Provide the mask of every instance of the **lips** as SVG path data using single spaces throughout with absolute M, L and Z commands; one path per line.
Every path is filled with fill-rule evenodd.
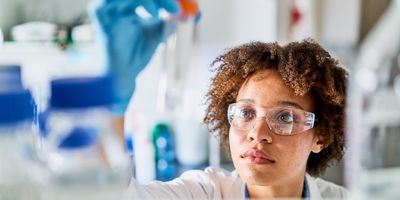
M 270 164 L 275 163 L 275 161 L 262 151 L 257 149 L 250 149 L 246 151 L 245 151 L 240 157 L 247 160 L 248 161 L 253 164 Z

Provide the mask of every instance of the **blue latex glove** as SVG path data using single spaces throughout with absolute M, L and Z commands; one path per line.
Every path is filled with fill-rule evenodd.
M 109 73 L 114 80 L 115 93 L 115 104 L 113 107 L 113 113 L 118 116 L 122 116 L 125 112 L 135 88 L 135 79 L 142 69 L 147 65 L 158 46 L 168 36 L 167 24 L 158 17 L 158 9 L 163 8 L 169 12 L 174 14 L 179 12 L 179 7 L 176 0 L 101 0 L 92 4 L 89 11 L 93 21 L 100 31 L 99 38 L 105 54 L 105 60 Z M 143 19 L 135 13 L 135 9 L 139 6 L 143 6 L 152 16 L 147 19 Z

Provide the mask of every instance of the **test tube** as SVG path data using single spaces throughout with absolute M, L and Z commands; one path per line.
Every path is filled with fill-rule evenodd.
M 178 109 L 182 102 L 182 93 L 185 84 L 187 73 L 190 68 L 190 61 L 193 43 L 193 38 L 195 22 L 195 19 L 198 12 L 198 8 L 197 1 L 193 0 L 179 0 L 181 11 L 179 15 L 171 17 L 165 32 L 168 34 L 173 29 L 175 30 L 174 34 L 169 37 L 166 42 L 165 45 L 162 74 L 160 78 L 157 109 L 160 113 L 172 111 Z

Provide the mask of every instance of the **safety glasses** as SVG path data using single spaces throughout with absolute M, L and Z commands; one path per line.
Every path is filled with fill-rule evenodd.
M 304 132 L 314 127 L 317 120 L 314 113 L 308 112 L 297 108 L 291 107 L 276 107 L 267 109 L 256 105 L 252 103 L 248 102 L 237 102 L 229 105 L 228 110 L 228 120 L 231 126 L 239 130 L 246 131 L 252 130 L 255 126 L 257 121 L 261 118 L 265 120 L 270 130 L 276 134 L 281 135 L 292 135 Z

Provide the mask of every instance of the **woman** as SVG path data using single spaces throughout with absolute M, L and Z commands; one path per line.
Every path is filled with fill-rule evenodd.
M 134 181 L 130 190 L 131 194 L 139 198 L 150 199 L 231 199 L 258 198 L 309 198 L 313 199 L 342 198 L 346 197 L 346 190 L 342 187 L 318 178 L 310 177 L 322 174 L 332 159 L 340 160 L 343 156 L 344 136 L 344 112 L 347 72 L 320 46 L 312 40 L 293 42 L 281 47 L 276 43 L 268 43 L 254 42 L 231 49 L 214 61 L 216 73 L 207 96 L 208 107 L 205 120 L 211 132 L 218 134 L 222 144 L 228 147 L 236 170 L 232 172 L 214 168 L 208 168 L 203 171 L 189 171 L 171 182 L 152 182 L 143 186 Z

